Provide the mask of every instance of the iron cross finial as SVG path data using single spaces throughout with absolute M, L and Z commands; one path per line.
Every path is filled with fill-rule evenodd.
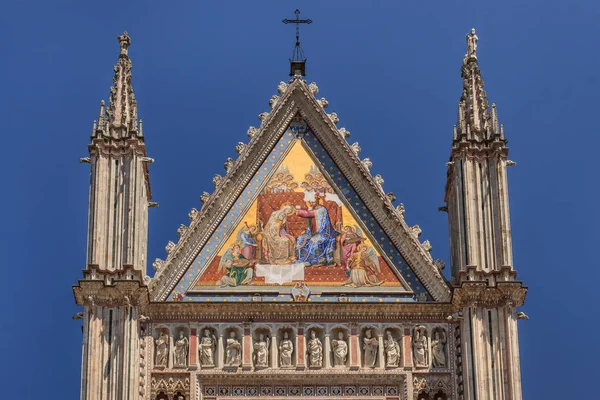
M 292 23 L 296 25 L 296 47 L 295 56 L 299 57 L 301 51 L 300 47 L 299 32 L 299 28 L 300 24 L 311 24 L 313 21 L 310 19 L 300 19 L 300 10 L 296 9 L 294 13 L 296 17 L 295 19 L 285 19 L 282 21 L 284 24 L 288 24 Z

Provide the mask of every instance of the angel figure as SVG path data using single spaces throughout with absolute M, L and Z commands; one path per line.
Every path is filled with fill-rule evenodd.
M 254 359 L 255 367 L 268 367 L 269 362 L 268 361 L 269 350 L 270 338 L 262 333 L 260 333 L 259 338 L 254 344 Z
M 218 270 L 219 273 L 226 273 L 215 285 L 224 287 L 227 286 L 237 286 L 250 284 L 254 275 L 252 267 L 256 262 L 256 260 L 251 260 L 244 257 L 241 253 L 241 248 L 239 244 L 234 244 L 231 248 L 227 249 L 221 258 Z
M 258 243 L 256 237 L 258 230 L 255 225 L 249 226 L 246 222 L 245 225 L 240 229 L 237 234 L 236 241 L 240 246 L 241 250 L 241 255 L 245 258 L 251 260 L 256 259 L 257 249 Z
M 343 283 L 343 285 L 351 287 L 376 286 L 382 285 L 385 281 L 380 280 L 376 275 L 381 272 L 378 256 L 377 255 L 372 247 L 363 245 L 362 244 L 357 247 L 357 251 L 348 259 L 348 263 L 350 270 L 350 276 L 348 280 Z
M 348 270 L 350 269 L 348 263 L 349 258 L 356 252 L 358 246 L 365 240 L 359 227 L 355 225 L 354 227 L 350 226 L 346 226 L 343 228 L 343 232 L 340 239 L 341 250 L 341 257 L 342 265 Z
M 210 329 L 205 329 L 204 334 L 200 342 L 200 356 L 199 356 L 201 367 L 215 367 L 215 357 L 217 342 L 215 335 L 211 333 Z

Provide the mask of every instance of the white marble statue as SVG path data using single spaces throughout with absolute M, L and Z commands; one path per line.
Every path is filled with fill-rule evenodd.
M 338 339 L 332 340 L 332 346 L 334 358 L 334 367 L 345 366 L 347 358 L 348 352 L 348 345 L 344 338 L 344 333 L 340 331 L 338 334 Z
M 467 55 L 469 56 L 473 55 L 476 56 L 478 38 L 475 32 L 476 32 L 474 28 L 472 28 L 470 34 L 466 35 L 467 41 Z
M 318 368 L 322 367 L 323 359 L 323 353 L 322 355 L 323 348 L 322 344 L 318 337 L 316 337 L 316 333 L 313 329 L 310 333 L 310 339 L 308 344 L 309 366 L 314 368 Z
M 260 333 L 259 338 L 254 344 L 254 362 L 255 367 L 269 367 L 268 355 L 269 357 L 269 347 L 270 341 L 269 337 L 265 337 L 264 333 Z
M 414 329 L 413 338 L 413 357 L 415 366 L 420 367 L 428 367 L 427 347 L 427 343 L 426 328 L 423 326 L 419 326 Z
M 386 367 L 398 367 L 399 363 L 400 351 L 400 347 L 398 343 L 394 338 L 391 331 L 387 330 L 386 333 L 386 337 L 384 340 L 384 348 L 386 359 Z
M 367 329 L 365 333 L 365 337 L 363 339 L 364 361 L 364 366 L 368 368 L 374 368 L 375 366 L 378 350 L 379 343 L 378 338 L 372 337 L 371 329 Z
M 155 366 L 166 367 L 168 362 L 169 348 L 169 338 L 167 334 L 162 331 L 159 336 L 155 341 L 156 351 L 155 362 Z
M 174 367 L 183 367 L 187 366 L 187 358 L 189 346 L 189 339 L 185 336 L 183 331 L 179 331 L 179 338 L 175 341 L 174 358 Z
M 240 366 L 241 362 L 241 346 L 240 342 L 236 339 L 236 335 L 235 331 L 231 331 L 226 341 L 226 364 L 229 366 Z
M 215 356 L 217 343 L 216 338 L 208 328 L 203 331 L 203 336 L 200 341 L 199 358 L 201 367 L 215 367 Z
M 443 329 L 439 329 L 434 332 L 431 344 L 432 362 L 433 366 L 439 368 L 446 367 L 445 345 L 447 342 L 446 334 Z
M 280 343 L 279 348 L 279 358 L 281 367 L 292 367 L 293 365 L 292 357 L 294 346 L 293 348 L 293 343 L 289 338 L 288 332 L 283 332 L 283 338 Z

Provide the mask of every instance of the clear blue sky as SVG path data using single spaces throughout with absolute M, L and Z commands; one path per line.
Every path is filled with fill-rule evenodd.
M 461 89 L 460 65 L 465 49 L 464 35 L 474 26 L 479 37 L 479 58 L 489 100 L 496 103 L 517 166 L 508 170 L 515 260 L 520 277 L 530 289 L 524 310 L 532 319 L 519 322 L 524 399 L 591 398 L 599 372 L 598 258 L 592 256 L 600 245 L 598 204 L 600 131 L 598 127 L 600 56 L 599 30 L 600 3 L 596 1 L 486 1 L 380 2 L 329 1 L 175 2 L 5 1 L 0 22 L 0 50 L 3 56 L 0 108 L 3 154 L 0 158 L 3 218 L 0 225 L 3 266 L 1 353 L 0 367 L 5 398 L 78 399 L 81 352 L 81 323 L 70 318 L 77 310 L 70 287 L 80 278 L 85 259 L 89 167 L 77 160 L 87 155 L 87 146 L 100 99 L 107 99 L 118 51 L 117 35 L 127 28 L 132 39 L 133 80 L 150 156 L 157 160 L 150 168 L 153 193 L 161 208 L 150 210 L 149 260 L 165 256 L 164 247 L 193 207 L 198 207 L 200 193 L 212 190 L 211 176 L 224 171 L 222 165 L 238 141 L 246 141 L 247 126 L 258 124 L 257 114 L 269 110 L 268 101 L 280 80 L 286 80 L 294 36 L 293 27 L 280 23 L 298 8 L 315 22 L 302 32 L 309 81 L 315 80 L 343 125 L 374 163 L 373 173 L 382 173 L 387 185 L 405 205 L 407 223 L 418 223 L 433 246 L 433 256 L 448 261 L 447 215 L 436 211 L 443 201 L 447 157 Z

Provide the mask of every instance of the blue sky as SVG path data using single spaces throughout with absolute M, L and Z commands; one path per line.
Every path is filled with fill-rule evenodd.
M 81 353 L 80 323 L 70 318 L 77 310 L 70 287 L 80 278 L 85 261 L 89 168 L 77 160 L 87 155 L 87 146 L 100 99 L 107 99 L 118 51 L 117 35 L 127 28 L 132 39 L 133 80 L 150 156 L 157 160 L 150 168 L 153 193 L 161 208 L 150 210 L 149 260 L 165 256 L 164 249 L 192 207 L 199 207 L 199 194 L 212 189 L 211 179 L 245 136 L 248 126 L 258 124 L 257 114 L 266 110 L 279 81 L 288 79 L 288 61 L 293 49 L 294 28 L 280 23 L 298 8 L 315 22 L 302 32 L 309 82 L 314 80 L 341 121 L 374 164 L 372 171 L 383 175 L 387 185 L 405 205 L 408 224 L 418 223 L 433 246 L 433 256 L 448 261 L 447 215 L 436 211 L 443 202 L 446 167 L 461 88 L 460 65 L 465 49 L 464 35 L 474 26 L 479 37 L 479 59 L 490 102 L 496 102 L 516 166 L 508 171 L 515 265 L 529 292 L 524 310 L 532 319 L 519 322 L 524 399 L 590 398 L 594 379 L 598 380 L 598 262 L 594 251 L 600 244 L 598 158 L 600 135 L 597 121 L 600 63 L 598 25 L 600 6 L 599 2 L 519 1 L 486 2 L 476 1 L 388 2 L 321 1 L 201 2 L 87 2 L 73 1 L 3 3 L 0 25 L 3 82 L 0 109 L 4 152 L 0 158 L 3 218 L 0 229 L 3 263 L 2 318 L 2 372 L 5 398 L 73 399 L 78 397 Z

